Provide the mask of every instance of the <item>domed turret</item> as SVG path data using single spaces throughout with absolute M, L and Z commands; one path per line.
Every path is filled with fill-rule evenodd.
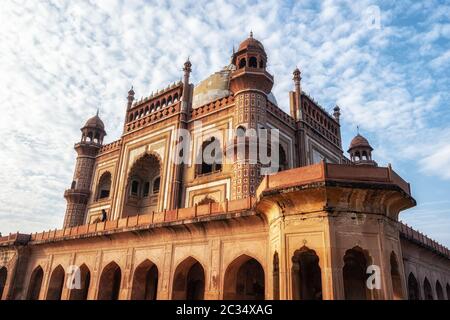
M 373 149 L 367 139 L 358 133 L 352 140 L 349 147 L 348 151 L 350 155 L 350 158 L 353 163 L 357 165 L 368 165 L 377 166 L 377 164 L 372 158 L 372 153 Z
M 253 33 L 251 32 L 249 37 L 240 44 L 238 51 L 233 54 L 232 63 L 237 69 L 233 71 L 230 84 L 231 91 L 235 94 L 238 92 L 245 90 L 258 90 L 268 94 L 270 93 L 273 86 L 273 76 L 266 71 L 267 61 L 267 55 L 261 42 L 253 38 Z
M 89 119 L 87 121 L 83 127 L 81 128 L 82 134 L 82 142 L 101 144 L 103 143 L 103 139 L 106 134 L 105 127 L 103 122 L 100 118 L 97 110 L 97 114 Z

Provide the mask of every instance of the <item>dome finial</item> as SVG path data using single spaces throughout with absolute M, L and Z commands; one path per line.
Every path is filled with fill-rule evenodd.
M 250 30 L 250 38 L 253 38 L 253 32 L 254 31 Z
M 97 109 L 96 115 L 98 118 L 99 114 L 99 106 Z

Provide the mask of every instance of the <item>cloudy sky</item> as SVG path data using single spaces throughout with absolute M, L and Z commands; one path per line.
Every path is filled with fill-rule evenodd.
M 65 209 L 64 190 L 70 186 L 75 160 L 73 145 L 80 137 L 79 127 L 99 109 L 107 128 L 107 143 L 120 138 L 128 88 L 133 84 L 138 98 L 181 78 L 183 63 L 189 55 L 193 65 L 193 81 L 197 82 L 228 63 L 233 45 L 237 46 L 253 30 L 255 37 L 263 42 L 269 57 L 269 70 L 275 77 L 274 93 L 281 107 L 288 112 L 288 92 L 292 87 L 292 71 L 297 65 L 303 72 L 303 88 L 329 111 L 336 103 L 342 108 L 344 149 L 355 134 L 357 124 L 375 147 L 374 156 L 381 166 L 391 162 L 395 170 L 411 183 L 418 206 L 401 214 L 401 219 L 450 247 L 450 45 L 450 5 L 444 1 L 330 1 L 241 1 L 231 4 L 227 1 L 140 1 L 136 0 L 86 1 L 2 0 L 0 8 L 0 130 L 0 232 L 33 232 L 61 227 Z

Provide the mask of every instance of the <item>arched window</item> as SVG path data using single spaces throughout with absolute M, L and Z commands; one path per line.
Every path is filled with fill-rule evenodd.
M 195 258 L 189 257 L 179 264 L 176 269 L 174 273 L 173 281 L 172 298 L 174 300 L 204 300 L 205 280 L 205 275 L 204 270 L 202 266 Z
M 243 58 L 239 61 L 239 68 L 243 68 L 246 67 L 246 60 L 247 59 Z
M 119 266 L 115 262 L 111 262 L 104 268 L 100 278 L 100 281 L 98 291 L 98 300 L 118 300 L 119 298 L 121 282 L 121 270 Z
M 221 171 L 222 167 L 222 152 L 219 139 L 218 141 L 215 137 L 203 142 L 202 147 L 197 159 L 197 174 L 202 175 L 216 172 Z
M 160 177 L 157 177 L 153 182 L 153 186 L 152 190 L 153 194 L 158 194 L 160 190 Z
M 368 277 L 367 273 L 366 273 L 369 262 L 367 256 L 363 250 L 358 247 L 354 248 L 346 251 L 344 258 L 343 276 L 344 282 L 344 291 L 346 300 L 367 300 L 370 298 L 366 284 L 366 281 Z
M 174 96 L 173 100 L 175 104 L 178 100 L 180 98 L 178 97 L 178 93 L 175 93 Z
M 284 149 L 280 144 L 279 147 L 279 171 L 283 171 L 287 169 L 288 169 L 288 165 L 286 153 Z
M 37 266 L 33 271 L 31 275 L 30 281 L 27 294 L 27 300 L 39 300 L 43 277 L 43 270 L 41 266 Z
M 132 122 L 133 120 L 133 114 L 130 114 L 129 117 L 129 122 Z
M 108 198 L 110 194 L 111 182 L 111 173 L 107 171 L 102 174 L 100 178 L 98 183 L 97 194 L 97 200 L 104 199 Z
M 135 180 L 133 180 L 131 184 L 131 188 L 130 191 L 131 195 L 136 196 L 138 196 L 139 192 L 139 181 Z
M 58 265 L 54 270 L 51 275 L 49 286 L 48 288 L 46 300 L 61 300 L 61 297 L 64 284 L 65 276 L 65 272 L 61 265 Z
M 73 182 L 72 180 L 71 189 L 75 189 L 76 187 L 76 181 L 74 180 Z
M 265 68 L 264 63 L 264 62 L 261 58 L 260 63 L 259 67 L 262 69 Z
M 1 267 L 0 270 L 0 300 L 2 300 L 4 289 L 6 285 L 7 275 L 7 271 L 6 267 Z
M 169 105 L 172 104 L 172 96 L 169 96 L 167 100 L 167 104 Z
M 319 258 L 314 250 L 312 250 L 306 247 L 303 247 L 294 253 L 292 260 L 293 297 L 294 300 L 322 300 L 322 288 L 321 269 L 319 265 Z
M 84 264 L 79 268 L 78 272 L 79 270 L 80 287 L 71 289 L 70 292 L 69 300 L 87 300 L 89 288 L 90 286 L 90 280 L 91 276 L 88 267 Z
M 424 299 L 427 300 L 434 300 L 433 294 L 432 291 L 431 285 L 428 279 L 425 276 L 423 288 L 424 295 Z
M 408 296 L 409 300 L 420 300 L 419 284 L 418 283 L 413 273 L 411 272 L 408 277 Z
M 246 133 L 246 128 L 243 126 L 238 126 L 236 130 L 236 136 L 239 137 L 244 137 Z
M 437 279 L 436 284 L 436 290 L 437 300 L 444 300 L 444 295 L 442 287 L 439 281 Z
M 144 260 L 136 269 L 134 273 L 132 289 L 131 300 L 156 300 L 157 295 L 158 281 L 158 269 L 154 263 L 149 260 Z
M 400 300 L 404 298 L 403 295 L 401 276 L 399 270 L 399 268 L 396 253 L 392 252 L 390 257 L 391 277 L 392 286 L 393 290 L 393 294 L 394 300 Z
M 265 296 L 265 281 L 264 270 L 260 263 L 255 259 L 244 254 L 234 260 L 226 269 L 224 281 L 224 300 L 263 300 Z
M 166 104 L 166 100 L 167 99 L 163 98 L 161 104 L 162 108 L 166 107 L 167 103 Z
M 250 57 L 249 62 L 249 67 L 253 68 L 257 68 L 257 58 L 255 57 Z
M 147 197 L 149 196 L 150 188 L 150 182 L 145 182 L 143 188 L 143 197 Z

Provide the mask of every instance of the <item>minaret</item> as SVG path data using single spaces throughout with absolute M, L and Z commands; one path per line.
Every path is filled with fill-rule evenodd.
M 179 125 L 178 123 L 180 129 L 187 129 L 187 122 L 189 119 L 189 111 L 191 107 L 192 103 L 192 97 L 193 85 L 190 84 L 189 81 L 192 65 L 188 58 L 184 65 L 183 70 L 184 74 L 183 81 L 183 91 L 181 101 L 181 111 Z M 172 188 L 171 196 L 170 200 L 169 209 L 174 209 L 179 208 L 181 204 L 180 202 L 182 191 L 182 179 L 184 163 L 178 163 L 174 165 L 174 172 L 175 172 L 171 186 Z M 181 138 L 177 130 L 176 137 L 176 141 L 180 143 Z M 179 155 L 181 151 L 178 148 L 175 152 Z M 181 147 L 182 143 L 177 145 Z
M 189 57 L 184 64 L 183 72 L 184 70 L 183 87 L 182 100 L 181 111 L 182 113 L 187 115 L 188 114 L 191 102 L 191 86 L 189 82 L 190 74 L 192 70 L 192 68 L 191 70 L 192 65 L 189 59 Z
M 64 228 L 78 226 L 84 224 L 86 208 L 90 194 L 90 189 L 94 168 L 96 156 L 103 143 L 104 136 L 106 135 L 103 122 L 99 117 L 97 111 L 97 115 L 89 119 L 81 129 L 82 134 L 80 142 L 75 144 L 74 148 L 77 153 L 76 165 L 71 188 L 65 191 L 64 196 L 66 198 L 67 204 L 64 222 Z
M 135 98 L 134 99 L 135 94 L 133 86 L 132 86 L 129 92 L 128 93 L 127 101 L 128 101 L 127 107 L 127 111 L 131 109 L 133 103 Z
M 266 69 L 267 63 L 267 56 L 262 43 L 254 38 L 251 32 L 250 36 L 240 44 L 238 50 L 234 53 L 232 62 L 237 68 L 231 73 L 230 88 L 234 95 L 235 105 L 234 120 L 233 122 L 235 131 L 247 132 L 247 134 L 243 133 L 241 138 L 234 139 L 227 147 L 227 154 L 233 154 L 234 158 L 229 158 L 233 163 L 232 194 L 232 199 L 242 199 L 255 195 L 256 189 L 260 182 L 261 178 L 261 164 L 257 155 L 252 155 L 249 151 L 251 140 L 248 139 L 248 133 L 250 129 L 257 130 L 261 127 L 267 128 L 266 119 L 267 95 L 271 92 L 273 85 L 273 76 L 268 73 Z M 238 150 L 245 151 L 239 154 Z
M 341 117 L 340 107 L 336 105 L 333 110 L 334 111 L 333 116 L 337 123 L 340 123 L 340 115 Z
M 293 73 L 294 87 L 294 92 L 290 91 L 290 113 L 293 118 L 297 121 L 302 119 L 302 100 L 301 79 L 301 74 L 300 69 L 296 68 Z

